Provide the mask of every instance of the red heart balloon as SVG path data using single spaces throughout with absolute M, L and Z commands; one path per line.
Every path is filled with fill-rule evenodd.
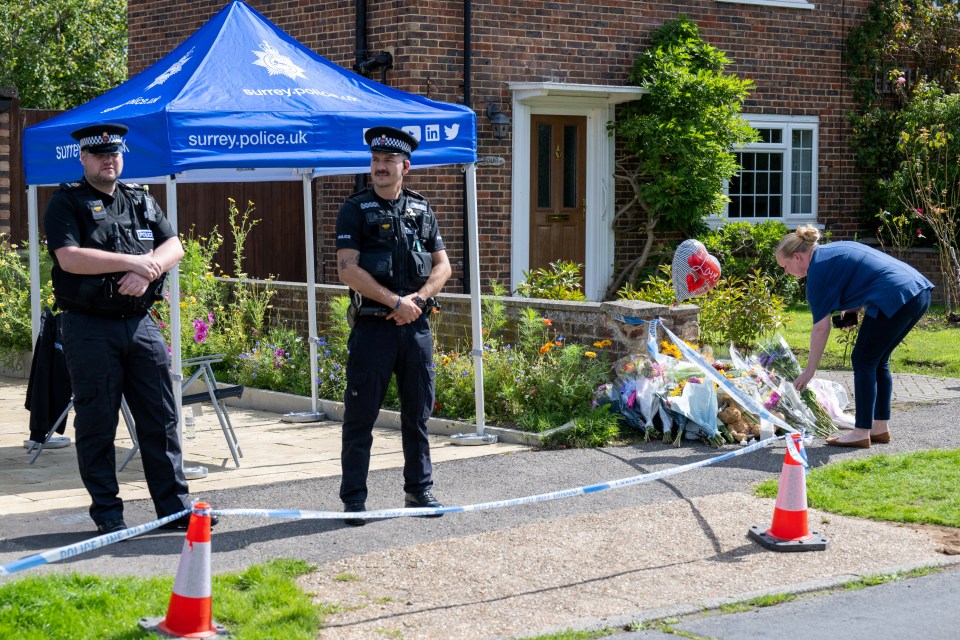
M 672 278 L 673 286 L 678 302 L 707 292 L 715 286 L 721 275 L 721 268 L 717 258 L 708 253 L 704 245 L 696 240 L 689 239 L 681 243 L 676 250 L 672 264 Z

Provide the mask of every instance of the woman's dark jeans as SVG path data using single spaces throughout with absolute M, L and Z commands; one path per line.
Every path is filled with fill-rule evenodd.
M 926 289 L 909 301 L 890 318 L 881 313 L 875 318 L 864 316 L 851 358 L 854 373 L 855 425 L 856 429 L 871 429 L 874 420 L 890 420 L 893 379 L 889 367 L 889 356 L 930 307 L 931 291 Z

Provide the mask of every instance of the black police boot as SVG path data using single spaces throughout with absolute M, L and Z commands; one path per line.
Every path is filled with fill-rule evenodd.
M 364 502 L 360 501 L 352 501 L 344 504 L 344 512 L 349 513 L 357 513 L 366 511 Z M 363 526 L 367 523 L 366 519 L 354 518 L 345 518 L 344 523 L 350 526 Z
M 418 493 L 405 493 L 405 508 L 441 508 L 443 505 L 435 498 L 430 490 L 425 490 Z M 423 517 L 442 517 L 443 514 L 430 514 Z
M 116 519 L 112 519 L 97 525 L 97 532 L 102 535 L 122 531 L 128 528 L 123 519 L 121 517 Z
M 184 531 L 188 529 L 190 519 L 192 514 L 187 514 L 172 521 L 164 524 L 158 527 L 159 530 L 171 530 Z M 212 529 L 220 520 L 217 515 L 210 515 L 210 525 Z

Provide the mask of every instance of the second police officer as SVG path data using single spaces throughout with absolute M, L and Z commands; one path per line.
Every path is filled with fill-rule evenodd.
M 351 196 L 341 207 L 336 224 L 338 273 L 341 282 L 350 288 L 352 328 L 348 343 L 347 383 L 342 436 L 342 481 L 339 494 L 347 513 L 366 511 L 367 481 L 372 443 L 372 430 L 392 375 L 396 375 L 400 404 L 405 507 L 442 507 L 432 493 L 432 468 L 426 423 L 434 406 L 434 378 L 433 345 L 428 319 L 435 297 L 450 276 L 451 269 L 435 215 L 425 197 L 401 185 L 410 168 L 410 155 L 419 146 L 415 138 L 401 130 L 389 127 L 374 127 L 364 134 L 371 151 L 371 186 Z M 356 526 L 366 524 L 363 518 L 346 518 L 345 523 Z

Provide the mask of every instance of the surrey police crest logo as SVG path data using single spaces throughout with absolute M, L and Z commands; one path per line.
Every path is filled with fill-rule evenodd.
M 155 86 L 161 85 L 168 79 L 180 71 L 186 63 L 191 58 L 195 48 L 195 46 L 169 68 L 149 84 L 145 89 L 149 89 Z
M 294 64 L 289 57 L 283 55 L 268 43 L 264 41 L 260 44 L 261 51 L 254 51 L 258 58 L 253 64 L 265 68 L 271 76 L 280 74 L 285 75 L 291 79 L 295 79 L 298 77 L 306 79 L 303 69 Z

